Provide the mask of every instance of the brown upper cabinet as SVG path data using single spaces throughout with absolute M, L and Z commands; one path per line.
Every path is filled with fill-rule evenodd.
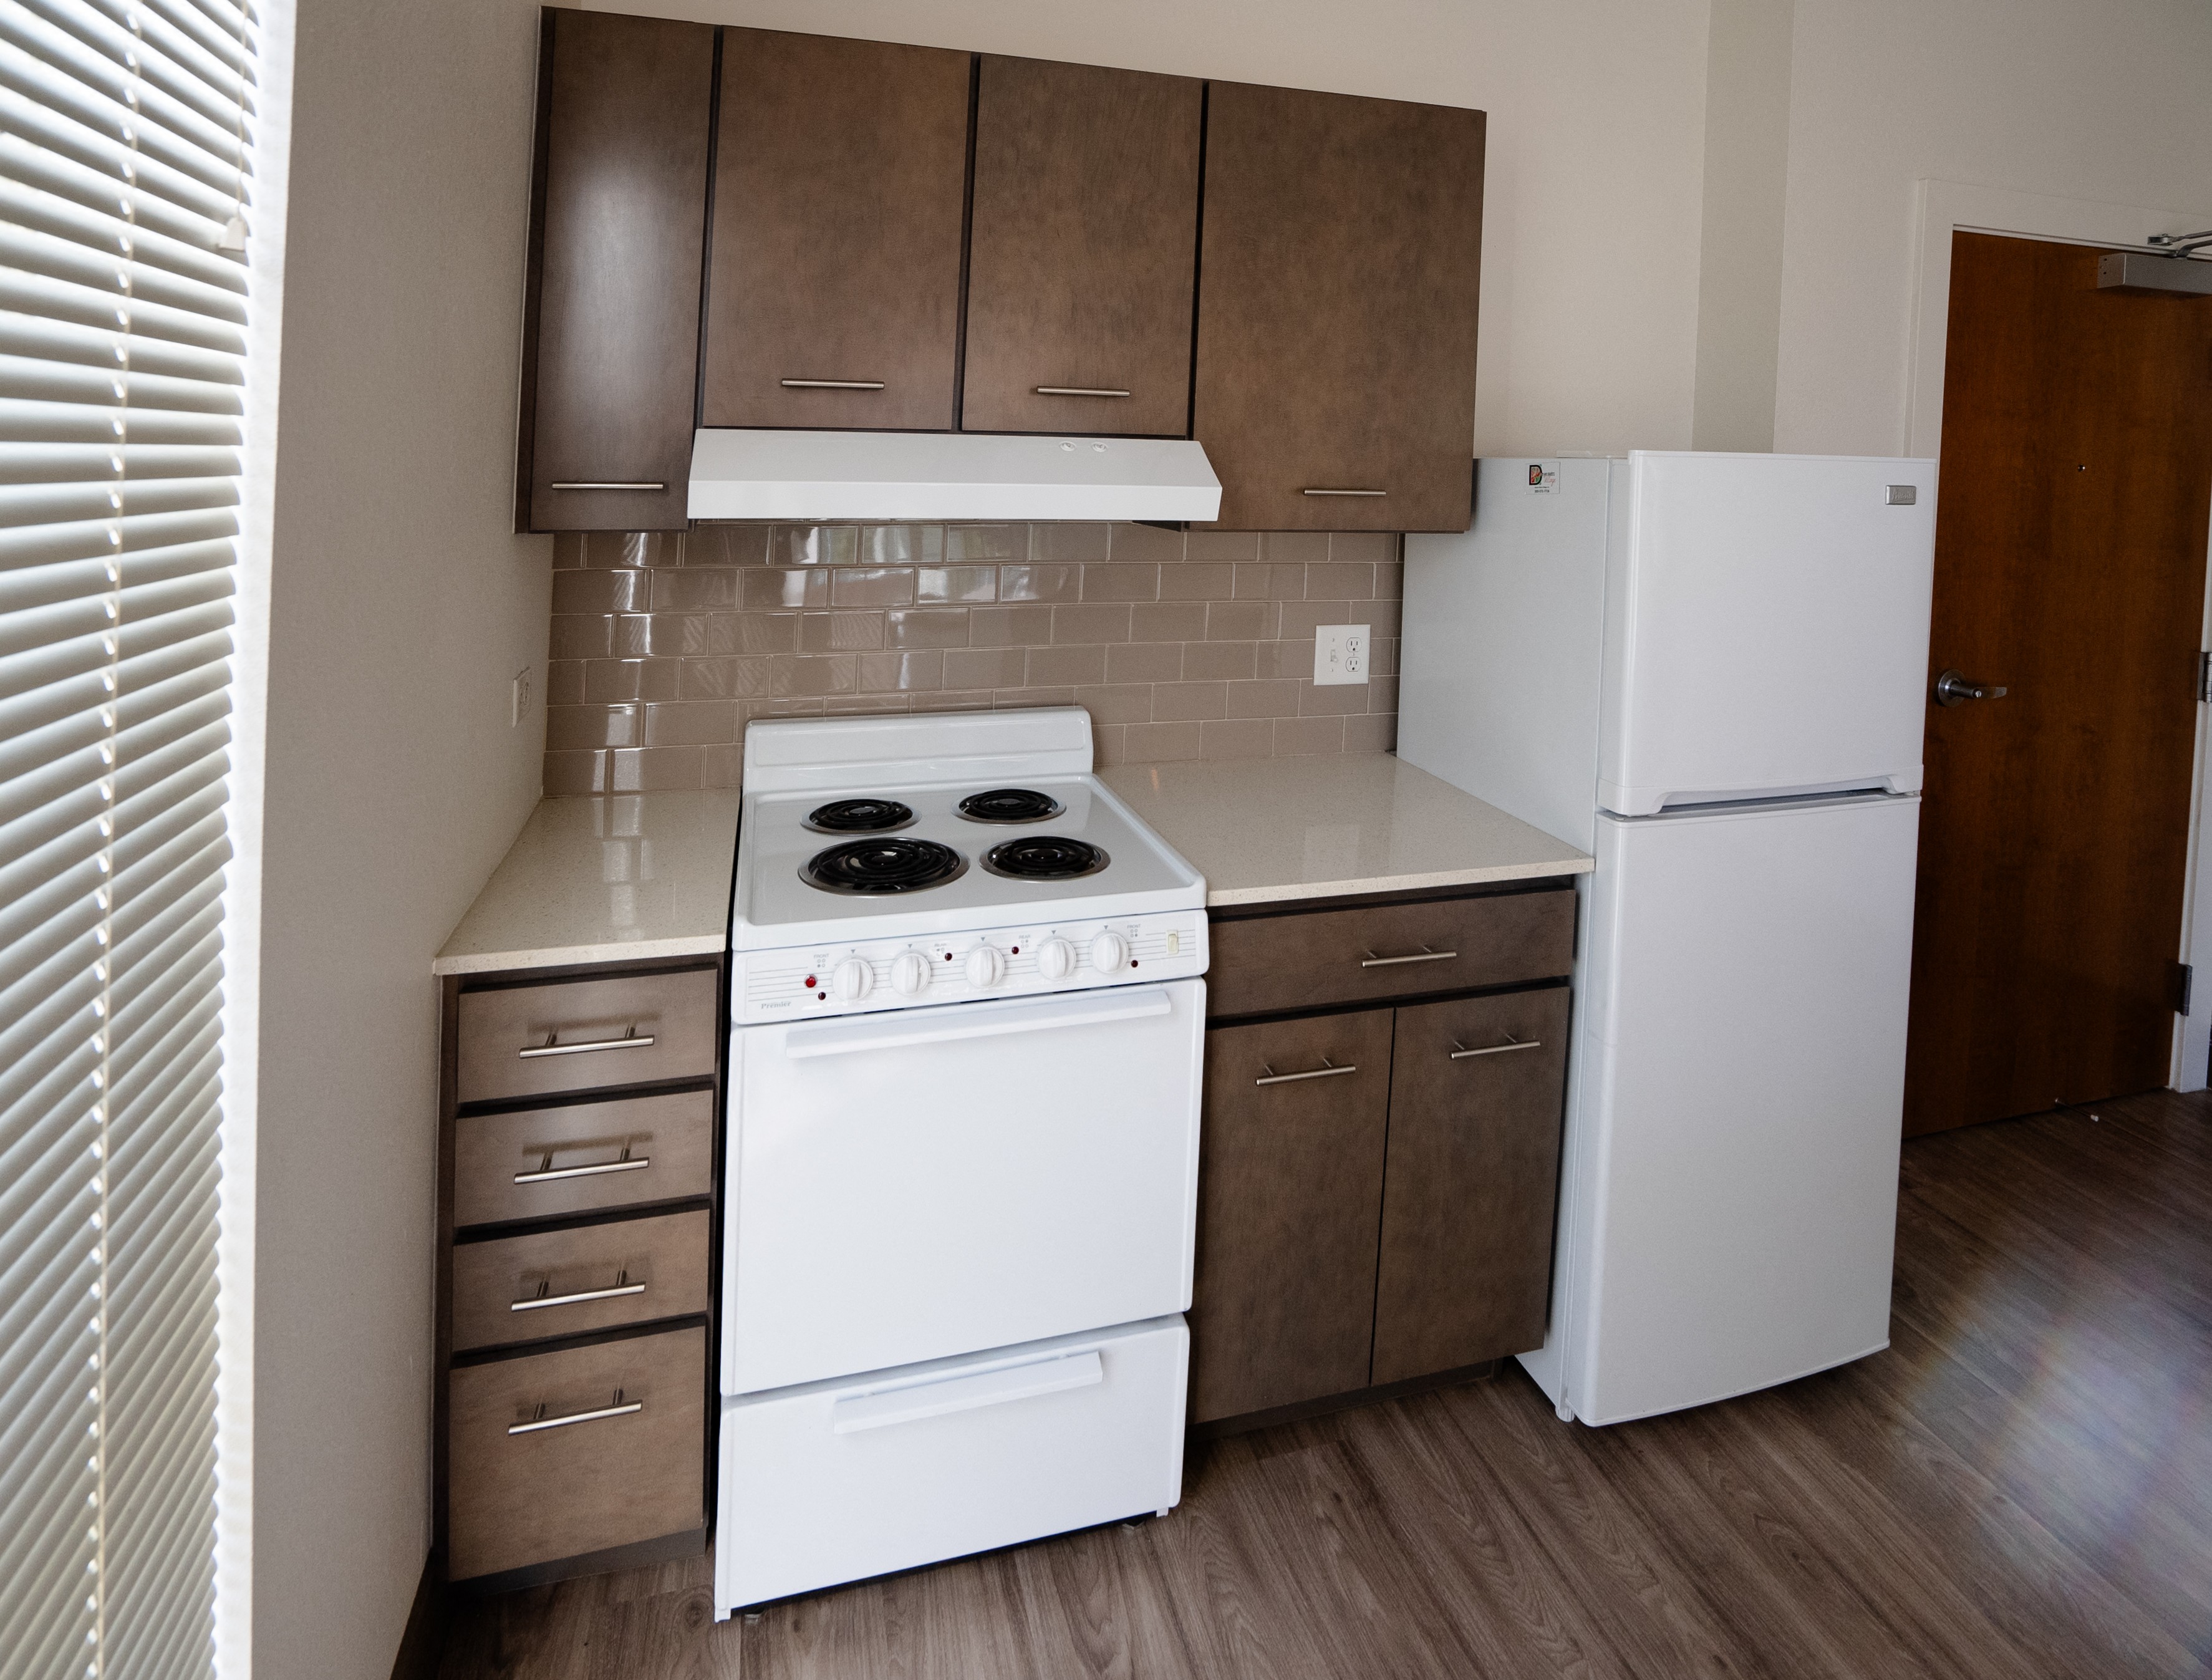
M 732 27 L 724 30 L 705 339 L 702 424 L 712 427 L 950 430 L 957 422 L 959 318 L 973 58 L 967 52 Z
M 1215 82 L 1210 90 L 1193 426 L 1224 487 L 1218 524 L 1234 529 L 1465 530 L 1469 521 L 1485 117 L 1478 111 Z
M 1194 79 L 986 55 L 980 60 L 962 422 L 965 430 L 1188 436 L 1204 84 Z
M 714 44 L 709 26 L 550 9 L 544 14 L 538 200 L 533 208 L 517 525 L 534 530 L 641 530 L 682 526 L 691 450 Z

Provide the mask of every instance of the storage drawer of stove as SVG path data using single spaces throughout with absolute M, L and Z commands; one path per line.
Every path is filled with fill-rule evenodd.
M 1180 1499 L 1188 1335 L 1181 1317 L 1169 1316 L 1110 1330 L 724 1401 L 720 1434 L 715 1600 L 718 1616 L 742 1606 L 1173 1507 Z
M 708 1076 L 715 1070 L 717 971 L 702 968 L 461 992 L 458 1003 L 458 1101 L 464 1103 Z
M 451 1579 L 465 1580 L 686 1531 L 703 1524 L 707 1331 L 694 1327 L 454 1368 L 449 1378 L 449 1527 Z
M 1565 977 L 1572 968 L 1576 895 L 1571 887 L 1382 906 L 1218 920 L 1213 926 L 1210 1012 L 1217 1018 Z
M 700 1210 L 455 1245 L 453 1252 L 453 1343 L 458 1351 L 705 1313 L 709 1307 L 710 1217 Z
M 711 1192 L 714 1093 L 702 1090 L 460 1118 L 455 1125 L 455 1224 L 459 1227 L 573 1214 L 708 1195 Z

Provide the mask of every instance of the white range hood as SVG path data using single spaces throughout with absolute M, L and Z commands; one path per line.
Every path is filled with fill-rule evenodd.
M 1200 446 L 1191 440 L 710 428 L 696 433 L 686 512 L 693 519 L 829 521 L 1212 521 L 1218 516 L 1220 485 Z

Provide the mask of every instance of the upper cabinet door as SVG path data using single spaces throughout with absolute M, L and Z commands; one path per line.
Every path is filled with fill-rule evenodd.
M 973 58 L 945 50 L 729 27 L 724 33 L 704 375 L 705 426 L 950 430 L 956 423 L 958 321 Z
M 1229 528 L 1463 531 L 1469 522 L 1485 115 L 1471 110 L 1215 82 L 1208 113 L 1193 435 L 1205 446 L 1224 487 L 1218 524 Z
M 962 428 L 971 431 L 1188 435 L 1203 84 L 1193 79 L 987 55 L 980 64 Z
M 684 525 L 696 379 L 700 293 L 713 88 L 714 39 L 709 26 L 564 9 L 548 11 L 541 98 L 541 160 L 530 305 L 536 326 L 526 335 L 519 525 L 537 531 L 665 529 Z

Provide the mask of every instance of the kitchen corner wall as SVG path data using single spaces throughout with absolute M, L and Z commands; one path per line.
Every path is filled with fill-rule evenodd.
M 690 532 L 566 536 L 556 541 L 544 784 L 548 795 L 738 785 L 744 724 L 757 717 L 1079 704 L 1091 710 L 1100 764 L 1382 750 L 1395 745 L 1401 561 L 1396 535 L 1164 531 L 1142 525 L 704 525 Z M 1373 648 L 1368 683 L 1316 688 L 1311 680 L 1316 625 L 1367 624 Z

